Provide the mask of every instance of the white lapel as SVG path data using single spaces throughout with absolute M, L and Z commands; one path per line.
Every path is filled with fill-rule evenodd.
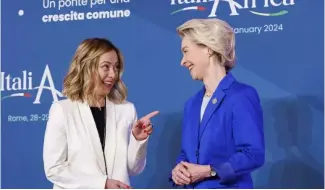
M 78 106 L 81 118 L 85 128 L 89 137 L 89 140 L 94 152 L 95 156 L 95 158 L 99 167 L 99 169 L 105 176 L 105 165 L 103 153 L 101 144 L 96 125 L 95 121 L 94 121 L 92 113 L 88 104 L 86 103 L 78 103 Z
M 116 111 L 115 104 L 106 99 L 106 131 L 105 148 L 106 162 L 107 172 L 107 176 L 112 177 L 112 173 L 113 173 L 115 159 L 116 153 L 116 145 L 117 137 L 116 139 L 117 133 L 116 135 L 117 130 L 116 115 Z

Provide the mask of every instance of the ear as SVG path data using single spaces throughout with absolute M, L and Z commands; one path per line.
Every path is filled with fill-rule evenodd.
M 210 58 L 213 54 L 214 52 L 212 49 L 208 48 L 208 54 Z

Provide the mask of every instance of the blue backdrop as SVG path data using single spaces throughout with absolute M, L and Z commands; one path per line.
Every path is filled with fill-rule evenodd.
M 2 27 L 0 88 L 1 92 L 1 111 L 2 188 L 52 188 L 52 184 L 46 180 L 43 169 L 42 154 L 43 139 L 49 107 L 53 101 L 61 99 L 62 83 L 77 45 L 84 39 L 90 37 L 104 37 L 113 41 L 124 53 L 126 64 L 126 70 L 123 78 L 129 89 L 129 100 L 135 104 L 140 116 L 157 109 L 161 111 L 160 115 L 154 119 L 155 131 L 150 141 L 147 167 L 142 174 L 132 179 L 132 185 L 136 188 L 170 188 L 167 178 L 180 149 L 181 114 L 185 101 L 201 87 L 201 83 L 192 81 L 188 71 L 180 66 L 181 55 L 180 46 L 180 39 L 175 30 L 178 25 L 191 18 L 206 18 L 216 16 L 229 22 L 234 28 L 236 34 L 237 66 L 232 72 L 238 80 L 248 83 L 257 89 L 261 98 L 264 110 L 265 130 L 267 151 L 265 165 L 254 173 L 255 187 L 260 188 L 324 188 L 324 44 L 324 0 L 230 0 L 226 1 L 210 0 L 67 0 L 14 1 L 3 0 L 1 4 Z M 173 13 L 187 7 L 191 9 Z

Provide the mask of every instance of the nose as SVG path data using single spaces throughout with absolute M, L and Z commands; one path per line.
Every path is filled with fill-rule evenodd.
M 186 59 L 185 61 L 184 56 L 181 61 L 181 66 L 185 66 L 186 62 Z
M 108 72 L 108 76 L 111 78 L 115 78 L 116 75 L 118 71 L 115 71 L 114 68 L 110 68 Z

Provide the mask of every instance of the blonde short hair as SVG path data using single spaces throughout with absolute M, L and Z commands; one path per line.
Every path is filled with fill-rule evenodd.
M 110 51 L 114 51 L 117 53 L 119 61 L 118 70 L 118 76 L 116 80 L 115 84 L 108 95 L 107 94 L 109 100 L 115 103 L 122 103 L 126 99 L 127 95 L 127 89 L 125 85 L 121 79 L 124 68 L 124 64 L 122 55 L 118 48 L 111 42 L 109 40 L 100 38 L 90 38 L 81 42 L 76 51 L 71 64 L 67 75 L 64 80 L 64 87 L 63 94 L 73 101 L 85 101 L 90 104 L 96 104 L 96 90 L 95 76 L 99 77 L 98 69 L 99 65 L 99 59 L 101 55 Z
M 181 25 L 177 29 L 177 31 L 181 37 L 187 37 L 195 43 L 199 45 L 203 45 L 209 48 L 214 51 L 217 55 L 221 64 L 226 67 L 226 71 L 232 70 L 230 69 L 234 67 L 235 61 L 235 35 L 230 25 L 226 22 L 219 19 L 214 18 L 210 19 L 193 19 L 186 22 Z

